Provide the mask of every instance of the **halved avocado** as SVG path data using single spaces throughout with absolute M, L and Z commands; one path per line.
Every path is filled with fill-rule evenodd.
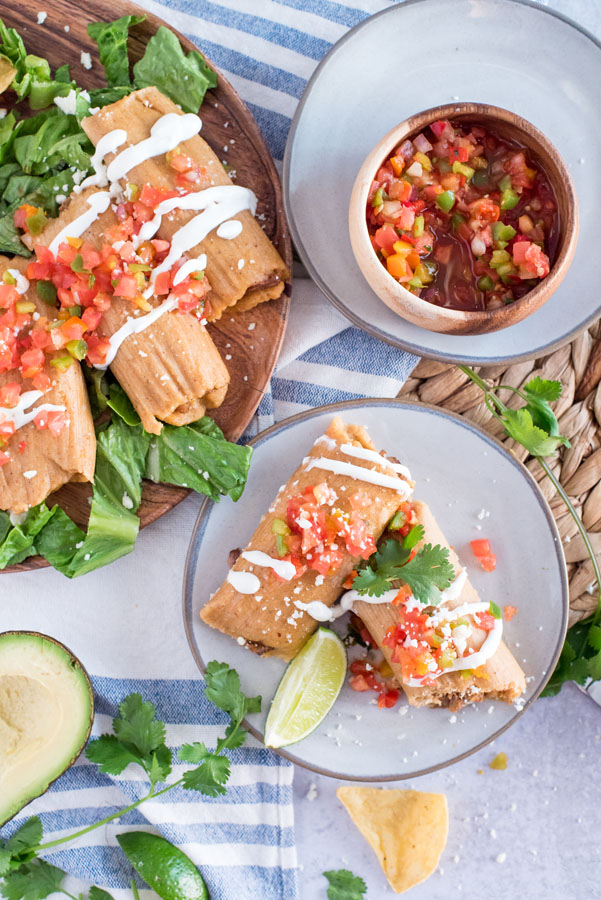
M 34 632 L 0 632 L 0 825 L 4 824 L 32 800 L 46 791 L 51 783 L 73 764 L 83 749 L 89 736 L 94 716 L 94 697 L 89 677 L 79 660 L 62 644 L 50 637 Z

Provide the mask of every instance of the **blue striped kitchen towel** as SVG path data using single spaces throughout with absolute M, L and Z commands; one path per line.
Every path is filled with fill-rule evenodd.
M 47 631 L 71 646 L 93 673 L 97 700 L 94 735 L 108 731 L 119 701 L 132 690 L 155 703 L 160 718 L 167 723 L 167 743 L 174 748 L 188 741 L 203 741 L 213 747 L 226 718 L 207 701 L 191 660 L 186 660 L 185 637 L 175 626 L 161 627 L 171 603 L 170 622 L 177 620 L 181 571 L 195 507 L 189 502 L 141 534 L 134 554 L 73 584 L 51 570 L 11 576 L 11 594 L 15 607 L 6 626 Z M 178 789 L 143 806 L 115 824 L 91 833 L 47 857 L 74 876 L 66 885 L 74 895 L 92 883 L 106 887 L 117 900 L 129 900 L 131 871 L 117 845 L 116 834 L 128 828 L 156 830 L 182 847 L 203 870 L 213 900 L 298 900 L 292 800 L 292 766 L 252 740 L 232 754 L 232 776 L 225 796 L 209 800 Z M 322 55 L 351 27 L 388 4 L 385 0 L 250 0 L 140 0 L 146 8 L 192 39 L 234 85 L 257 119 L 277 163 L 281 162 L 292 116 L 307 81 Z M 300 410 L 331 402 L 366 396 L 395 397 L 416 360 L 354 328 L 323 297 L 309 278 L 296 277 L 288 328 L 278 367 L 253 423 L 252 433 Z M 27 815 L 40 814 L 48 841 L 98 820 L 136 799 L 145 788 L 132 766 L 118 778 L 102 775 L 84 757 L 2 832 L 8 835 Z M 139 882 L 142 900 L 155 896 Z M 0 631 L 8 613 L 0 609 Z M 124 672 L 130 679 L 106 676 Z

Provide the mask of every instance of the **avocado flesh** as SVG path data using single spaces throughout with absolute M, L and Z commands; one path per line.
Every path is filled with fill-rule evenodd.
M 52 782 L 74 762 L 87 741 L 93 717 L 93 695 L 88 676 L 79 662 L 65 647 L 48 637 L 30 632 L 8 632 L 0 635 L 0 825 L 11 818 L 30 801 L 44 792 Z

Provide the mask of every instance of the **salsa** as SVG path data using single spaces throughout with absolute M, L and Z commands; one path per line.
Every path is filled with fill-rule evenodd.
M 520 299 L 548 275 L 556 256 L 559 238 L 559 209 L 553 189 L 539 162 L 522 145 L 478 124 L 440 120 L 398 146 L 378 171 L 370 189 L 367 206 L 367 224 L 373 248 L 391 276 L 412 293 L 438 306 L 470 311 L 491 310 Z

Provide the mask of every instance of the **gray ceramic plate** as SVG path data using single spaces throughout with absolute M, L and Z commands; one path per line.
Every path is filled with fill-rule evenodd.
M 430 504 L 451 544 L 469 569 L 471 579 L 483 597 L 502 605 L 515 604 L 520 611 L 505 629 L 505 639 L 528 676 L 527 692 L 520 709 L 499 702 L 472 706 L 453 716 L 446 710 L 411 709 L 404 701 L 393 710 L 379 710 L 370 696 L 353 692 L 346 684 L 330 715 L 308 739 L 290 747 L 282 755 L 307 768 L 346 779 L 394 781 L 439 768 L 477 750 L 510 725 L 535 699 L 555 666 L 565 635 L 568 604 L 567 578 L 560 541 L 551 512 L 529 473 L 496 442 L 466 420 L 433 407 L 390 400 L 369 400 L 337 404 L 303 413 L 274 426 L 255 439 L 253 463 L 245 493 L 237 505 L 226 499 L 217 506 L 208 501 L 202 505 L 189 548 L 184 581 L 184 620 L 190 646 L 201 671 L 210 659 L 224 660 L 238 670 L 245 692 L 264 696 L 263 713 L 250 717 L 250 730 L 261 740 L 266 714 L 286 664 L 279 660 L 258 657 L 200 621 L 199 610 L 226 577 L 228 550 L 245 545 L 272 499 L 318 436 L 326 429 L 334 414 L 367 427 L 377 446 L 388 450 L 408 464 L 417 483 L 416 495 Z M 478 572 L 468 541 L 488 536 L 499 559 L 495 573 Z
M 356 324 L 377 337 L 422 356 L 483 364 L 537 357 L 563 344 L 599 316 L 601 298 L 596 279 L 598 199 L 601 195 L 599 88 L 601 81 L 601 47 L 591 35 L 558 14 L 534 4 L 508 0 L 405 0 L 364 21 L 334 46 L 318 66 L 297 109 L 288 140 L 284 163 L 284 197 L 293 240 L 308 270 L 329 300 Z M 523 322 L 491 335 L 455 336 L 426 331 L 403 320 L 382 303 L 364 279 L 352 255 L 347 226 L 349 198 L 356 175 L 368 152 L 391 128 L 411 114 L 454 100 L 474 101 L 508 108 L 532 122 L 557 146 L 574 178 L 580 206 L 580 236 L 575 256 L 565 280 L 546 305 Z

